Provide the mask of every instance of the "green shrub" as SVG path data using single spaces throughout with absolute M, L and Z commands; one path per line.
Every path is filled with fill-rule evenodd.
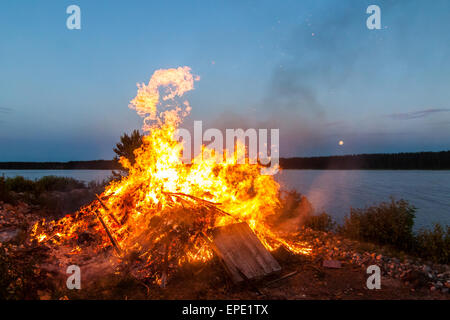
M 13 178 L 8 178 L 0 177 L 0 201 L 14 204 L 17 200 L 24 201 L 28 203 L 43 205 L 46 207 L 52 207 L 40 202 L 41 195 L 53 191 L 68 192 L 77 189 L 85 189 L 87 188 L 84 182 L 68 177 L 46 176 L 34 181 L 25 178 L 21 176 L 18 176 Z
M 0 201 L 2 201 L 8 203 L 14 203 L 14 200 L 6 185 L 6 181 L 4 177 L 0 177 Z
M 86 188 L 86 185 L 84 183 L 73 178 L 67 177 L 48 176 L 44 176 L 35 182 L 35 187 L 36 191 L 42 192 L 47 191 L 58 191 L 65 192 L 70 191 L 74 189 L 79 189 Z
M 317 230 L 327 232 L 332 231 L 335 227 L 336 224 L 330 215 L 329 215 L 324 212 L 318 215 L 309 215 L 305 220 L 305 227 L 312 228 L 310 229 Z
M 30 192 L 34 191 L 35 184 L 32 180 L 26 179 L 25 178 L 21 176 L 16 176 L 18 177 L 11 178 L 7 178 L 5 182 L 7 190 L 9 191 L 18 192 L 16 193 Z
M 94 192 L 98 194 L 102 193 L 105 189 L 111 182 L 114 178 L 115 177 L 110 177 L 101 181 L 96 181 L 94 180 L 89 182 L 87 186 L 90 189 Z
M 376 206 L 368 207 L 364 209 L 351 209 L 349 216 L 346 216 L 343 226 L 338 229 L 344 236 L 358 240 L 376 243 L 382 245 L 390 245 L 396 248 L 404 250 L 413 248 L 414 240 L 413 228 L 416 208 L 404 200 L 397 200 L 391 199 L 391 202 L 383 202 Z
M 449 264 L 450 262 L 450 227 L 448 226 L 445 228 L 439 224 L 435 224 L 433 230 L 424 229 L 418 230 L 416 238 L 416 253 L 425 259 L 434 261 L 438 263 Z

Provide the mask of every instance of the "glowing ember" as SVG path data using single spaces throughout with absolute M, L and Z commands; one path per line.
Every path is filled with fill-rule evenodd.
M 71 254 L 78 254 L 84 250 L 75 243 L 82 233 L 93 232 L 99 235 L 98 249 L 110 247 L 112 242 L 116 242 L 116 252 L 122 257 L 132 257 L 143 264 L 140 272 L 160 282 L 162 272 L 169 272 L 185 261 L 208 261 L 214 255 L 208 244 L 209 240 L 208 232 L 211 228 L 245 220 L 269 251 L 282 245 L 296 253 L 308 253 L 308 249 L 301 244 L 282 238 L 272 231 L 266 221 L 267 217 L 274 214 L 279 205 L 278 193 L 279 186 L 272 176 L 260 174 L 260 166 L 251 164 L 236 164 L 237 159 L 229 158 L 223 163 L 217 164 L 214 159 L 196 159 L 192 165 L 183 165 L 180 154 L 183 146 L 175 139 L 176 130 L 190 110 L 189 104 L 181 99 L 184 93 L 193 89 L 197 77 L 192 75 L 189 66 L 175 69 L 157 70 L 147 84 L 138 85 L 138 93 L 129 106 L 137 111 L 144 119 L 143 130 L 149 133 L 143 137 L 143 145 L 135 151 L 136 161 L 132 166 L 126 158 L 120 159 L 121 164 L 129 170 L 129 175 L 111 183 L 100 197 L 101 201 L 95 201 L 74 214 L 57 221 L 41 222 L 35 225 L 32 232 L 36 240 L 50 245 L 65 243 L 74 247 Z

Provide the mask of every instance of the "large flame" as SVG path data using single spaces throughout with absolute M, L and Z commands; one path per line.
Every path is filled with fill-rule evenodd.
M 259 165 L 249 164 L 237 164 L 237 159 L 226 157 L 224 163 L 217 163 L 213 157 L 200 157 L 190 165 L 184 164 L 181 159 L 182 146 L 176 138 L 176 131 L 190 110 L 190 105 L 181 98 L 186 92 L 194 89 L 194 82 L 200 79 L 192 74 L 190 67 L 180 67 L 176 69 L 156 70 L 147 85 L 138 85 L 138 94 L 131 102 L 130 107 L 137 110 L 138 114 L 144 118 L 143 130 L 149 133 L 144 136 L 142 146 L 135 151 L 135 164 L 124 158 L 119 160 L 129 173 L 119 181 L 113 181 L 99 198 L 103 201 L 95 201 L 75 214 L 57 221 L 39 223 L 34 226 L 33 234 L 38 241 L 58 244 L 75 239 L 84 231 L 94 228 L 102 235 L 102 248 L 115 242 L 116 250 L 122 257 L 135 252 L 144 263 L 148 274 L 155 275 L 162 265 L 169 269 L 186 261 L 207 261 L 213 254 L 209 245 L 208 229 L 245 220 L 267 249 L 272 250 L 282 245 L 294 252 L 306 252 L 304 246 L 278 236 L 268 226 L 267 217 L 274 214 L 279 205 L 279 184 L 269 175 L 261 175 Z M 237 148 L 246 148 L 239 144 Z

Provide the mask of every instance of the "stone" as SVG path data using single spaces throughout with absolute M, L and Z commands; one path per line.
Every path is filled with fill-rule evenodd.
M 342 263 L 340 261 L 336 260 L 324 260 L 322 265 L 326 268 L 330 268 L 337 269 L 342 268 Z

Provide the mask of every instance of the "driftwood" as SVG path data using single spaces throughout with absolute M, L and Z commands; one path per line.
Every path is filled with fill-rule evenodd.
M 113 245 L 118 255 L 121 256 L 122 252 L 118 244 L 111 234 L 108 228 L 102 218 L 98 213 L 96 210 L 95 213 L 97 217 L 98 218 L 107 234 L 108 237 Z
M 245 222 L 214 228 L 212 231 L 212 247 L 223 263 L 233 282 L 237 283 L 250 280 L 262 278 L 275 272 L 278 272 L 282 269 L 278 263 L 264 246 L 246 223 Z

